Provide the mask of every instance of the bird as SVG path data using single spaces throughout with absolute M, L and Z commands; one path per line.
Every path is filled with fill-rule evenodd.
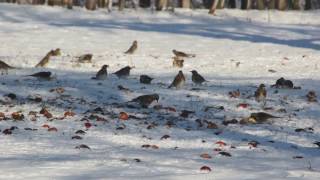
M 151 82 L 154 78 L 152 78 L 146 75 L 141 75 L 140 78 L 140 83 L 145 84 L 150 84 Z
M 174 56 L 173 59 L 173 63 L 172 61 L 173 67 L 177 67 L 182 68 L 183 66 L 184 60 L 179 58 L 180 57 Z
M 320 149 L 320 141 L 317 141 L 312 144 L 314 144 L 318 146 Z
M 52 57 L 53 51 L 51 51 L 53 50 L 49 51 L 46 55 L 35 67 L 43 67 L 47 66 L 47 65 L 49 62 L 51 55 Z
M 130 70 L 133 68 L 129 66 L 127 66 L 113 73 L 114 74 L 119 78 L 127 78 L 130 74 Z
M 49 72 L 42 71 L 42 72 L 35 73 L 30 75 L 26 75 L 29 76 L 30 76 L 38 78 L 38 80 L 51 80 L 52 79 L 51 74 L 53 73 Z
M 192 82 L 196 84 L 196 85 L 200 85 L 204 82 L 206 82 L 206 80 L 195 70 L 193 70 L 191 71 L 192 75 Z
M 178 57 L 195 57 L 195 54 L 189 54 L 179 51 L 178 51 L 174 49 L 172 51 L 175 56 Z
M 265 88 L 265 85 L 264 84 L 260 84 L 256 91 L 255 92 L 254 97 L 255 95 L 255 99 L 257 102 L 261 102 L 261 101 L 265 103 L 267 94 L 267 92 Z
M 7 75 L 8 73 L 8 69 L 15 69 L 15 68 L 11 66 L 0 60 L 0 69 L 2 76 L 4 73 L 4 71 Z
M 274 116 L 270 114 L 263 112 L 259 112 L 255 113 L 251 113 L 250 117 L 248 118 L 252 118 L 255 122 L 256 123 L 263 123 L 267 121 L 268 119 L 275 118 L 279 118 L 281 117 Z
M 136 40 L 134 40 L 131 46 L 125 53 L 126 54 L 132 54 L 137 50 L 138 46 L 138 45 Z
M 294 88 L 293 82 L 290 80 L 286 80 L 282 77 L 275 82 L 277 83 L 273 85 L 270 87 L 281 88 L 286 88 L 290 89 Z
M 159 95 L 157 94 L 148 94 L 150 95 L 146 95 L 138 96 L 138 97 L 131 100 L 130 102 L 134 102 L 138 103 L 141 107 L 145 108 L 149 108 L 148 107 L 153 101 L 157 101 L 158 103 L 159 99 Z
M 169 87 L 167 88 L 175 87 L 175 88 L 179 89 L 184 86 L 186 80 L 185 79 L 183 72 L 180 70 L 179 72 L 175 77 L 173 81 Z
M 52 56 L 61 56 L 61 52 L 60 48 L 58 48 L 54 50 L 50 50 L 53 52 L 51 52 Z
M 105 80 L 107 77 L 107 68 L 110 66 L 106 65 L 103 65 L 99 71 L 97 72 L 95 77 L 92 77 L 92 79 L 99 80 Z
M 78 62 L 81 63 L 91 63 L 92 61 L 92 59 L 93 55 L 91 54 L 85 54 L 78 57 Z

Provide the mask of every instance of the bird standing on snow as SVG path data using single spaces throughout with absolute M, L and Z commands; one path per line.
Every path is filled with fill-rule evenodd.
M 178 51 L 174 49 L 173 51 L 172 49 L 173 54 L 177 57 L 195 57 L 195 54 L 189 54 L 179 51 Z
M 192 82 L 198 85 L 200 85 L 204 82 L 207 81 L 195 70 L 190 71 L 192 72 Z
M 8 74 L 8 69 L 13 69 L 15 68 L 11 66 L 0 60 L 0 69 L 2 76 L 4 72 L 7 74 Z
M 184 86 L 186 79 L 185 81 L 185 77 L 182 71 L 180 70 L 179 72 L 175 77 L 173 81 L 169 87 L 167 88 L 176 87 L 178 89 L 182 88 Z
M 29 76 L 35 77 L 39 80 L 51 80 L 52 79 L 51 74 L 51 72 L 39 72 L 37 73 L 32 74 L 30 75 L 26 75 Z
M 255 92 L 254 97 L 255 95 L 255 99 L 257 102 L 261 102 L 261 101 L 265 103 L 266 101 L 267 92 L 265 88 L 265 85 L 264 84 L 260 84 L 260 85 Z
M 91 63 L 92 61 L 92 59 L 93 55 L 91 54 L 85 54 L 78 57 L 78 62 L 81 63 Z
M 146 75 L 141 75 L 140 78 L 140 83 L 145 84 L 150 84 L 153 79 L 153 78 L 150 77 Z
M 267 121 L 268 119 L 275 118 L 279 118 L 281 117 L 277 117 L 267 113 L 263 112 L 259 112 L 257 113 L 251 113 L 250 118 L 254 119 L 256 122 L 257 123 L 263 123 Z
M 135 42 L 134 40 L 131 46 L 125 53 L 126 54 L 132 54 L 137 50 L 138 46 L 136 39 Z
M 107 67 L 110 67 L 107 65 L 103 65 L 99 71 L 97 72 L 96 77 L 92 77 L 92 79 L 99 80 L 105 80 L 107 77 Z
M 140 106 L 144 108 L 148 108 L 148 107 L 153 101 L 157 101 L 158 103 L 159 99 L 159 95 L 157 94 L 152 94 L 148 95 L 143 95 L 133 99 L 133 100 L 129 101 L 131 102 L 134 102 L 139 103 Z
M 119 78 L 126 78 L 130 75 L 130 71 L 132 68 L 133 67 L 127 66 L 119 70 L 114 73 L 112 74 L 114 74 Z

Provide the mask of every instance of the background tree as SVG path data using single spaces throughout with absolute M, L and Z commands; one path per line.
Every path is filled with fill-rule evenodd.
M 97 0 L 86 0 L 85 5 L 86 9 L 91 10 L 95 10 L 96 8 Z

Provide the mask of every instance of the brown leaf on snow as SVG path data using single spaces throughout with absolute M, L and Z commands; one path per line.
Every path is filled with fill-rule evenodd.
M 75 113 L 71 111 L 67 111 L 64 113 L 64 117 L 69 117 L 67 116 L 71 117 L 75 116 Z
M 235 91 L 231 91 L 228 93 L 230 98 L 236 98 L 240 97 L 240 90 L 238 89 Z
M 211 171 L 211 168 L 207 166 L 202 166 L 200 169 L 200 171 L 204 171 L 209 172 Z
M 74 133 L 77 134 L 86 134 L 86 132 L 82 130 L 78 130 Z
M 253 141 L 251 141 L 247 144 L 251 147 L 252 147 L 256 148 L 260 143 L 257 141 L 251 140 Z
M 77 136 L 72 136 L 71 140 L 72 139 L 74 139 L 79 140 L 84 139 L 80 136 L 76 135 Z
M 305 157 L 301 156 L 293 156 L 293 159 L 303 159 Z
M 223 151 L 219 152 L 220 155 L 229 157 L 233 156 L 228 152 Z
M 48 127 L 48 132 L 57 132 L 59 130 L 57 128 L 53 127 L 49 128 Z
M 82 144 L 77 146 L 74 148 L 79 149 L 90 149 L 88 150 L 92 149 L 88 146 L 84 144 Z
M 46 109 L 48 108 L 42 108 L 39 113 L 42 114 L 47 118 L 48 118 L 48 119 L 53 117 L 53 115 Z
M 217 144 L 221 147 L 228 145 L 223 141 L 218 141 L 214 144 Z
M 207 159 L 211 159 L 212 158 L 209 154 L 205 153 L 204 153 L 199 156 L 202 158 Z
M 42 125 L 43 128 L 50 128 L 50 126 L 46 124 Z
M 170 136 L 169 135 L 165 135 L 160 138 L 161 140 L 170 138 Z
M 183 109 L 180 115 L 180 116 L 186 118 L 190 116 L 188 115 L 195 113 L 194 111 L 184 110 Z
M 24 115 L 20 112 L 13 112 L 11 115 L 11 117 L 15 120 L 23 120 L 24 119 Z
M 6 135 L 11 135 L 12 134 L 12 130 L 9 129 L 5 129 L 2 133 Z

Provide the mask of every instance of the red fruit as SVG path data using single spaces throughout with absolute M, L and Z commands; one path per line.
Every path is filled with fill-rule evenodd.
M 218 141 L 214 144 L 218 144 L 220 146 L 225 146 L 228 145 L 224 142 L 222 141 Z
M 129 119 L 129 115 L 125 112 L 120 112 L 119 117 L 120 120 L 128 120 Z
M 89 129 L 92 125 L 92 124 L 88 122 L 87 122 L 85 123 L 84 124 L 87 129 Z
M 46 124 L 42 125 L 43 128 L 50 128 L 50 126 Z
M 246 103 L 241 103 L 236 106 L 239 108 L 247 108 L 249 105 Z

